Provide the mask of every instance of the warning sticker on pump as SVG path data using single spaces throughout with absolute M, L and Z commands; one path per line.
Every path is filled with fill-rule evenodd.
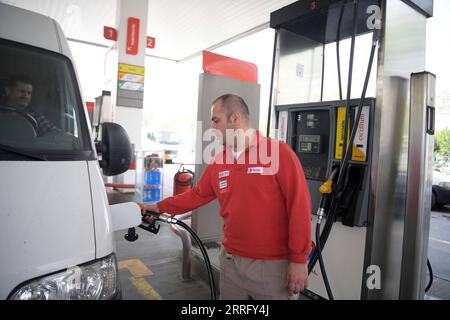
M 369 128 L 370 118 L 370 109 L 368 106 L 364 106 L 362 111 L 361 116 L 355 138 L 353 142 L 352 149 L 352 156 L 351 160 L 363 162 L 367 161 L 367 149 Z M 343 156 L 343 134 L 345 125 L 346 111 L 346 107 L 338 107 L 336 129 L 336 142 L 335 159 L 341 160 Z M 356 120 L 356 116 L 359 108 L 353 108 L 354 113 L 351 119 Z M 349 142 L 350 134 L 350 128 L 348 128 L 347 137 L 347 147 Z
M 342 160 L 343 148 L 344 132 L 345 128 L 346 108 L 344 107 L 339 107 L 338 110 L 337 115 L 336 132 L 335 153 L 335 159 Z M 347 132 L 347 137 L 348 137 L 348 133 Z
M 352 152 L 352 161 L 359 161 L 363 162 L 367 161 L 367 149 L 368 139 L 370 110 L 368 106 L 364 106 L 362 111 L 361 116 L 356 134 L 353 145 Z M 356 121 L 356 116 L 359 108 L 355 108 L 355 119 Z

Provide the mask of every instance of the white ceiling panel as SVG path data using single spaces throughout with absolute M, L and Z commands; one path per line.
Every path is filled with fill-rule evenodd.
M 103 25 L 115 26 L 115 21 L 117 0 L 98 0 L 94 1 L 88 0 L 0 0 L 2 2 L 52 17 L 59 22 L 66 36 L 66 37 L 106 45 L 111 45 L 111 42 L 103 38 Z
M 149 0 L 149 9 L 148 34 L 156 37 L 156 48 L 151 53 L 159 56 L 170 57 L 177 60 L 181 60 L 191 55 L 260 26 L 269 22 L 271 12 L 296 1 L 288 0 L 171 0 L 167 1 L 155 0 Z
M 146 51 L 149 54 L 179 61 L 225 41 L 235 38 L 266 26 L 270 19 L 270 13 L 295 1 L 296 0 L 149 0 L 148 30 L 147 35 L 156 37 L 156 48 Z M 59 22 L 68 38 L 109 46 L 112 42 L 103 38 L 103 25 L 115 27 L 117 0 L 0 0 L 0 1 L 50 16 Z

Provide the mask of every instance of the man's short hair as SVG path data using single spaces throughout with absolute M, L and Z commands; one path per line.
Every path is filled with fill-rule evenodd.
M 226 94 L 221 96 L 214 100 L 213 105 L 220 101 L 221 103 L 222 101 L 222 106 L 227 117 L 227 120 L 230 120 L 231 116 L 234 112 L 239 111 L 247 121 L 248 120 L 250 119 L 249 109 L 246 103 L 240 96 L 232 94 Z
M 33 84 L 32 79 L 25 75 L 12 75 L 9 79 L 8 83 L 8 87 L 13 88 L 17 85 L 17 83 L 21 82 L 23 83 L 32 85 Z

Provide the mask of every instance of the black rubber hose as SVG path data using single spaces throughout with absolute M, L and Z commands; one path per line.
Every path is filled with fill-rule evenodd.
M 358 12 L 359 2 L 358 0 L 354 0 L 353 26 L 352 33 L 350 54 L 349 63 L 349 68 L 347 88 L 346 109 L 346 115 L 343 136 L 343 150 L 348 150 L 347 144 L 351 147 L 350 143 L 348 143 L 347 138 L 347 134 L 350 123 L 350 112 L 351 108 L 350 105 L 352 85 L 353 70 L 355 47 L 356 37 L 358 17 Z M 340 172 L 339 177 L 344 176 L 346 170 L 345 166 L 341 165 L 341 168 Z M 338 181 L 338 187 L 339 185 L 339 179 Z M 337 190 L 340 191 L 339 187 Z
M 342 90 L 341 69 L 340 62 L 340 39 L 343 15 L 346 3 L 344 0 L 341 9 L 338 24 L 336 42 L 336 48 L 338 76 L 339 94 L 340 100 L 342 100 L 343 99 Z
M 308 274 L 310 274 L 315 266 L 319 257 L 317 249 L 317 244 L 320 244 L 320 249 L 324 248 L 327 241 L 333 225 L 335 218 L 336 211 L 335 208 L 338 202 L 336 200 L 336 196 L 334 193 L 330 195 L 331 199 L 331 203 L 328 210 L 325 214 L 326 220 L 325 225 L 320 236 L 319 242 L 316 241 L 316 247 L 313 252 L 310 260 L 308 264 Z M 322 195 L 322 200 L 324 197 Z
M 346 156 L 350 149 L 351 148 L 347 148 L 347 134 L 348 128 L 350 121 L 349 117 L 350 113 L 350 108 L 351 90 L 352 82 L 353 68 L 355 45 L 357 26 L 357 19 L 359 0 L 354 0 L 353 24 L 351 46 L 349 66 L 349 70 L 347 88 L 346 118 L 344 127 L 343 138 L 343 150 L 346 150 Z M 334 210 L 336 198 L 336 193 L 332 196 L 332 201 L 330 206 L 331 218 L 328 214 L 327 219 L 324 229 L 324 231 L 320 237 L 322 249 L 325 244 L 334 222 L 335 216 L 335 210 Z M 341 165 L 336 190 L 339 194 L 341 183 L 342 177 L 344 176 L 345 170 L 344 163 L 345 165 L 345 157 L 344 157 Z M 318 259 L 317 250 L 316 250 L 313 255 L 308 268 L 310 273 Z M 370 77 L 370 71 L 369 74 Z
M 269 100 L 268 117 L 267 128 L 267 132 L 266 136 L 270 138 L 270 130 L 272 111 L 273 90 L 274 81 L 275 65 L 276 60 L 277 48 L 278 35 L 279 31 L 277 30 L 276 29 L 274 41 L 273 55 L 272 64 L 271 83 L 270 87 L 271 89 L 269 95 Z
M 177 220 L 176 224 L 180 225 L 182 227 L 187 230 L 197 243 L 203 255 L 203 257 L 205 261 L 208 274 L 209 281 L 211 294 L 211 299 L 213 300 L 217 300 L 215 286 L 214 278 L 212 273 L 212 269 L 208 254 L 207 253 L 200 239 L 194 231 L 186 224 L 179 220 Z
M 433 283 L 433 280 L 434 278 L 432 269 L 429 259 L 427 259 L 427 265 L 429 273 L 429 281 L 427 286 L 425 290 L 425 293 L 427 293 L 431 287 Z
M 325 265 L 323 261 L 322 252 L 320 246 L 320 223 L 316 223 L 316 246 L 318 254 L 319 262 L 321 270 L 322 275 L 327 293 L 329 298 L 329 300 L 334 300 L 334 299 L 331 288 L 330 287 L 328 278 L 326 272 Z
M 321 249 L 325 246 L 327 240 L 331 232 L 332 226 L 336 217 L 336 209 L 339 202 L 340 194 L 342 186 L 345 168 L 349 160 L 351 147 L 357 132 L 358 125 L 355 125 L 352 130 L 349 142 L 349 146 L 346 151 L 340 170 L 335 194 L 333 194 L 329 211 L 331 213 L 327 216 L 327 220 L 323 231 L 320 237 Z M 359 123 L 366 94 L 369 81 L 376 48 L 380 34 L 380 30 L 374 30 L 372 47 L 365 79 L 363 90 L 360 101 L 357 116 L 354 123 Z M 318 259 L 317 250 L 314 251 L 308 266 L 309 274 L 314 267 Z M 344 137 L 346 136 L 344 130 Z
M 337 33 L 336 40 L 336 50 L 337 68 L 338 76 L 339 96 L 339 100 L 343 100 L 342 90 L 342 86 L 340 58 L 340 41 L 342 22 L 344 12 L 346 3 L 347 3 L 347 0 L 344 0 L 341 7 L 340 12 L 338 23 Z M 310 274 L 317 260 L 317 251 L 313 252 L 313 257 L 310 262 L 309 265 L 308 270 Z M 328 229 L 330 227 L 326 227 L 329 225 L 328 221 L 328 219 L 324 229 Z M 316 240 L 316 244 L 320 247 L 320 242 Z M 323 197 L 322 196 L 321 202 L 323 201 Z
M 349 147 L 346 152 L 342 163 L 336 188 L 338 195 L 333 194 L 329 212 L 332 214 L 327 215 L 327 220 L 323 231 L 320 238 L 321 242 L 321 247 L 323 248 L 327 240 L 332 228 L 336 215 L 336 208 L 338 204 L 339 200 L 339 193 L 342 186 L 343 180 L 342 174 L 344 166 L 346 166 L 349 160 L 351 147 L 355 138 L 357 130 L 358 125 L 355 125 L 352 130 L 349 142 L 350 142 Z M 354 123 L 359 123 L 360 118 L 362 113 L 362 108 L 367 90 L 369 80 L 376 48 L 376 46 L 379 36 L 379 29 L 374 31 L 372 48 L 367 71 L 364 86 L 359 105 L 358 113 Z M 310 273 L 314 267 L 314 266 L 317 261 L 317 252 L 314 252 L 308 267 Z

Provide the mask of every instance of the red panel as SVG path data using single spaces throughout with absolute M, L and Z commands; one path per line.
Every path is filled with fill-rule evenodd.
M 94 108 L 94 102 L 86 102 L 87 109 L 89 110 L 93 110 Z
M 147 43 L 146 47 L 150 49 L 156 48 L 155 47 L 155 43 L 156 39 L 153 37 L 151 37 L 147 36 Z
M 255 64 L 240 60 L 216 54 L 207 51 L 203 51 L 203 68 L 204 72 L 211 74 L 224 76 L 226 77 L 249 82 L 258 83 L 258 70 Z
M 104 38 L 110 40 L 117 41 L 118 34 L 116 29 L 111 27 L 105 26 L 104 27 Z
M 139 43 L 139 30 L 140 20 L 136 18 L 130 17 L 128 20 L 126 48 L 126 53 L 132 55 L 137 55 L 138 51 Z

